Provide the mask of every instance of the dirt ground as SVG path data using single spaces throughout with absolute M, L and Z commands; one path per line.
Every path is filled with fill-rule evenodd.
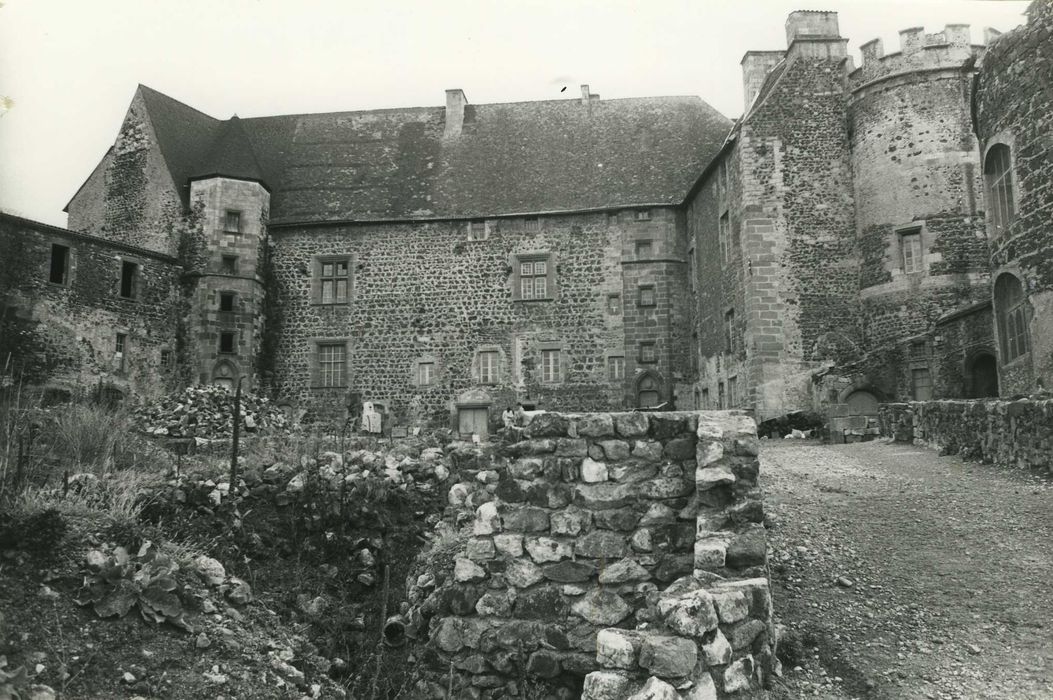
M 884 441 L 833 446 L 797 441 L 764 442 L 762 472 L 771 527 L 773 593 L 777 614 L 789 638 L 779 655 L 790 655 L 773 698 L 977 699 L 1010 700 L 1053 697 L 1053 485 L 1046 478 L 940 455 L 929 449 Z

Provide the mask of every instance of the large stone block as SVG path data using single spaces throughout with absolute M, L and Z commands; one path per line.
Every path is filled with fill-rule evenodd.
M 539 563 L 554 562 L 571 558 L 573 554 L 572 546 L 569 542 L 557 540 L 547 537 L 530 537 L 525 540 L 525 547 L 530 556 L 534 561 Z
M 583 598 L 572 605 L 572 611 L 594 625 L 610 626 L 618 624 L 632 612 L 632 608 L 617 594 L 611 591 L 603 589 L 599 589 L 586 594 Z
M 626 554 L 626 539 L 624 535 L 612 531 L 602 530 L 594 530 L 578 538 L 574 546 L 575 553 L 580 556 L 595 558 L 601 558 L 609 560 L 621 558 Z
M 576 418 L 575 422 L 577 434 L 582 437 L 600 438 L 614 435 L 614 425 L 613 420 L 610 414 L 586 414 Z
M 569 423 L 566 417 L 557 413 L 544 412 L 536 414 L 525 428 L 524 432 L 526 436 L 534 438 L 541 437 L 553 437 L 566 436 L 568 433 Z
M 633 669 L 635 665 L 640 643 L 638 633 L 630 631 L 613 628 L 598 631 L 596 642 L 596 659 L 601 666 L 608 668 Z
M 623 700 L 630 694 L 632 685 L 630 679 L 625 676 L 610 671 L 595 671 L 586 675 L 583 689 L 582 700 Z
M 565 510 L 553 512 L 550 516 L 551 534 L 558 535 L 576 536 L 588 529 L 592 517 L 589 511 L 573 506 Z
M 698 658 L 698 649 L 693 641 L 679 637 L 647 634 L 642 637 L 639 656 L 639 664 L 657 677 L 669 679 L 678 679 L 687 677 L 694 671 Z
M 632 412 L 634 413 L 619 413 L 613 414 L 614 421 L 617 434 L 625 438 L 632 438 L 643 437 L 647 435 L 649 428 L 649 423 L 647 413 Z

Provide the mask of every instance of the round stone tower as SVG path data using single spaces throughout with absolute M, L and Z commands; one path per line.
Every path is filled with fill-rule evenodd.
M 848 116 L 851 142 L 859 243 L 862 326 L 866 344 L 873 352 L 872 381 L 892 398 L 914 398 L 912 381 L 925 380 L 927 359 L 933 351 L 923 338 L 904 343 L 926 332 L 942 316 L 984 300 L 988 295 L 988 263 L 978 145 L 971 126 L 970 95 L 975 59 L 982 49 L 969 43 L 969 25 L 948 25 L 942 32 L 927 35 L 921 27 L 900 31 L 901 51 L 885 56 L 879 38 L 862 46 L 863 64 L 849 75 L 850 102 Z M 908 354 L 901 350 L 904 344 L 912 345 Z

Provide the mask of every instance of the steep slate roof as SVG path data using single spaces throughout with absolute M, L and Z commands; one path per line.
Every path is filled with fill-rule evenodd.
M 679 204 L 722 143 L 732 122 L 697 97 L 634 98 L 581 103 L 580 99 L 466 106 L 462 136 L 443 140 L 445 107 L 431 107 L 234 119 L 221 123 L 162 95 L 148 105 L 169 168 L 180 186 L 192 175 L 226 175 L 262 181 L 272 191 L 271 223 L 490 216 L 639 205 Z M 156 107 L 166 114 L 162 119 L 153 114 Z M 170 127 L 184 133 L 167 134 Z
M 196 179 L 220 175 L 240 179 L 266 182 L 253 152 L 252 146 L 245 134 L 239 117 L 235 116 L 221 124 L 215 141 L 202 160 L 194 169 L 190 179 Z
M 186 201 L 188 192 L 184 186 L 196 169 L 196 164 L 203 162 L 209 150 L 214 144 L 223 122 L 143 85 L 139 85 L 139 91 L 142 96 L 157 138 L 159 147 L 175 184 Z

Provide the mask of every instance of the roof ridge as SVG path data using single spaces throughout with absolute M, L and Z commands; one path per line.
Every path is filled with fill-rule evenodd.
M 226 121 L 208 114 L 199 109 L 180 100 L 174 98 L 165 93 L 164 93 L 142 83 L 138 83 L 138 89 L 144 89 L 163 98 L 211 119 L 219 122 Z
M 443 110 L 445 105 L 432 105 L 405 107 L 392 107 L 369 109 L 341 110 L 318 112 L 308 112 L 281 114 L 273 114 L 250 117 L 240 117 L 243 121 L 267 119 L 318 116 L 332 116 L 348 114 L 356 114 L 426 110 Z M 580 98 L 562 98 L 546 100 L 525 100 L 505 102 L 467 103 L 467 107 L 507 106 L 534 104 L 575 104 L 580 103 Z M 684 94 L 682 95 L 663 95 L 624 97 L 599 100 L 595 104 L 635 101 L 680 99 L 692 99 L 709 105 L 701 96 Z

